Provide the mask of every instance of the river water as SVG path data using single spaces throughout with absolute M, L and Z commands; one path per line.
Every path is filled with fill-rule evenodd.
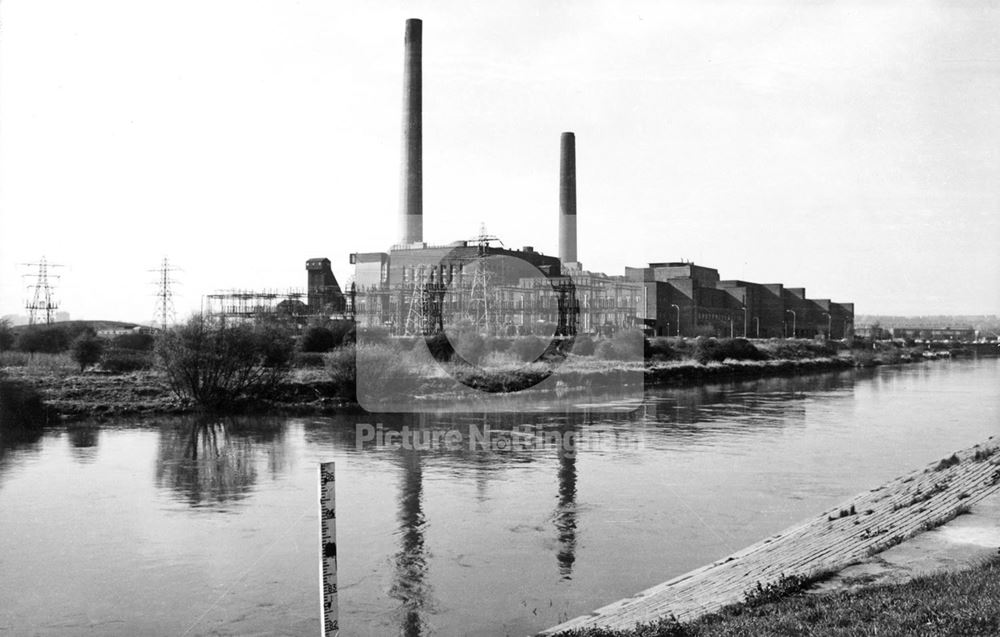
M 344 635 L 527 635 L 713 561 L 898 475 L 1000 432 L 1000 358 L 951 361 L 676 389 L 649 389 L 642 409 L 628 414 L 386 416 L 350 413 L 331 418 L 163 418 L 111 424 L 86 423 L 49 431 L 38 440 L 0 449 L 0 635 L 315 635 L 319 630 L 317 464 L 336 460 L 340 620 Z M 415 429 L 421 432 L 414 444 L 398 444 Z

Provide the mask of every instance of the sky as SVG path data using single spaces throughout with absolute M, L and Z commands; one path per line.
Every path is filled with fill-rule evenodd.
M 1000 5 L 996 2 L 824 2 L 785 0 L 766 2 L 362 2 L 221 0 L 115 1 L 6 0 L 0 4 L 0 314 L 22 314 L 33 262 L 59 263 L 56 299 L 75 319 L 153 320 L 156 268 L 165 256 L 176 266 L 175 305 L 180 318 L 199 308 L 204 294 L 226 289 L 302 289 L 307 258 L 328 257 L 341 284 L 350 280 L 349 252 L 386 250 L 397 241 L 404 22 L 423 18 L 424 239 L 435 244 L 474 237 L 483 223 L 509 247 L 527 246 L 557 254 L 559 137 L 562 131 L 576 132 L 579 260 L 590 270 L 622 275 L 624 266 L 683 259 L 716 268 L 726 277 L 805 288 L 809 297 L 855 302 L 857 314 L 1000 314 Z

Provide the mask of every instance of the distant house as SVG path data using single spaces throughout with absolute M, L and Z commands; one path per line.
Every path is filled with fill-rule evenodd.
M 131 326 L 118 326 L 111 328 L 107 328 L 96 330 L 97 336 L 104 338 L 109 338 L 125 334 L 147 333 L 151 332 L 150 328 L 138 325 L 133 325 Z
M 892 338 L 931 341 L 941 341 L 972 342 L 976 340 L 976 330 L 971 327 L 915 327 L 902 326 L 891 328 Z

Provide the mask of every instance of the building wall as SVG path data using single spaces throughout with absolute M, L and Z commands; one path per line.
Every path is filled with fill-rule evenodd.
M 517 284 L 518 279 L 535 276 L 555 277 L 561 275 L 559 259 L 530 250 L 511 250 L 494 247 L 481 248 L 467 242 L 457 242 L 443 246 L 430 246 L 411 248 L 394 248 L 389 255 L 389 285 L 424 283 L 431 281 L 449 283 L 456 281 L 462 284 L 464 276 L 471 276 L 470 265 L 482 261 L 491 271 L 492 281 L 499 285 Z
M 357 289 L 364 291 L 382 287 L 388 284 L 389 278 L 389 255 L 385 253 L 355 253 L 350 255 L 350 263 L 355 266 L 354 282 Z
M 689 263 L 679 262 L 668 262 L 664 263 L 653 263 L 649 264 L 653 280 L 668 281 L 674 279 L 692 279 L 702 286 L 713 287 L 719 282 L 720 278 L 717 270 Z
M 784 286 L 778 282 L 773 284 L 760 284 L 761 300 L 759 306 L 759 312 L 750 318 L 754 325 L 753 335 L 757 336 L 759 330 L 759 338 L 780 338 L 785 335 L 784 292 Z M 755 316 L 757 320 L 753 321 Z
M 832 338 L 839 339 L 848 337 L 853 333 L 854 319 L 854 303 L 833 302 L 832 306 L 833 318 L 833 331 Z
M 377 323 L 400 325 L 413 301 L 413 287 L 434 282 L 457 288 L 468 285 L 471 272 L 481 264 L 493 269 L 489 285 L 501 288 L 497 301 L 509 324 L 527 329 L 536 321 L 553 322 L 558 318 L 555 284 L 567 277 L 573 283 L 577 333 L 606 333 L 641 325 L 649 336 L 682 336 L 712 335 L 727 337 L 768 338 L 794 336 L 791 312 L 795 312 L 794 337 L 809 338 L 820 336 L 843 338 L 853 326 L 853 303 L 835 303 L 827 299 L 807 299 L 805 288 L 787 288 L 780 284 L 762 284 L 740 280 L 720 280 L 717 269 L 680 262 L 651 263 L 646 267 L 625 267 L 624 276 L 613 276 L 580 270 L 567 270 L 564 276 L 559 260 L 527 249 L 517 250 L 489 247 L 484 251 L 477 245 L 460 242 L 445 246 L 396 247 L 388 254 L 356 255 L 356 282 L 376 284 L 380 290 L 359 301 L 359 307 L 379 316 Z M 453 293 L 447 301 L 461 308 L 460 292 Z M 516 257 L 513 261 L 493 257 Z
M 783 290 L 783 334 L 787 337 L 813 337 L 809 327 L 810 321 L 810 303 L 805 297 L 805 288 L 785 288 Z

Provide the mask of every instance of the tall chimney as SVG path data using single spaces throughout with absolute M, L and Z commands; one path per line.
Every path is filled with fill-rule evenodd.
M 403 243 L 422 242 L 422 129 L 422 21 L 418 19 L 406 19 L 404 62 L 402 137 L 400 206 L 401 238 Z
M 577 262 L 576 185 L 575 138 L 574 132 L 564 132 L 561 136 L 560 179 L 559 257 L 564 264 Z

